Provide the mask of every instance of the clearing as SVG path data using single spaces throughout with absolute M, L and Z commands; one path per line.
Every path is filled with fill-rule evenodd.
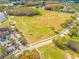
M 9 20 L 5 21 L 4 23 L 0 24 L 0 27 L 3 27 L 9 24 L 9 22 L 15 21 L 17 23 L 15 25 L 17 29 L 21 32 L 23 33 L 21 34 L 23 34 L 25 38 L 27 38 L 30 43 L 38 42 L 38 41 L 49 38 L 50 37 L 55 35 L 54 30 L 59 31 L 60 31 L 64 28 L 61 27 L 61 24 L 65 22 L 67 20 L 71 19 L 72 14 L 65 13 L 53 11 L 51 11 L 39 10 L 39 12 L 43 15 L 31 16 L 33 17 L 25 16 L 18 16 L 12 17 L 10 16 Z

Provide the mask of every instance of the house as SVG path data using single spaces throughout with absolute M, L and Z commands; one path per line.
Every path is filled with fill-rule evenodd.
M 4 12 L 0 12 L 0 23 L 4 22 L 7 18 Z
M 15 5 L 11 4 L 4 4 L 4 7 L 13 7 Z
M 9 3 L 9 0 L 0 0 L 0 3 Z
M 66 45 L 67 47 L 78 53 L 79 53 L 79 42 L 77 42 L 70 40 Z
M 0 31 L 3 32 L 9 30 L 6 28 L 0 28 Z
M 0 30 L 0 37 L 2 37 L 2 32 Z
M 0 28 L 0 36 L 4 35 L 3 34 L 3 32 L 7 31 L 9 29 L 5 28 Z

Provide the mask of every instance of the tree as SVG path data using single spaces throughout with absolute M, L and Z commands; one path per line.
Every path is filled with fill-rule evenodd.
M 20 55 L 18 59 L 40 59 L 39 53 L 35 50 L 31 50 L 33 51 L 26 51 L 21 55 Z
M 28 16 L 39 15 L 39 12 L 36 10 L 32 8 L 22 7 L 18 8 L 16 8 L 7 10 L 7 14 L 9 15 L 18 16 Z
M 77 28 L 75 26 L 74 28 L 70 30 L 71 35 L 74 36 L 78 36 L 77 32 Z
M 55 45 L 60 48 L 64 50 L 68 48 L 64 45 L 68 42 L 68 39 L 64 37 L 59 37 L 57 38 L 55 39 L 57 40 L 54 40 Z
M 0 57 L 4 56 L 6 51 L 7 51 L 7 48 L 1 45 L 0 46 Z
M 74 20 L 71 19 L 67 19 L 69 20 L 63 21 L 65 22 L 60 25 L 64 28 L 68 26 L 68 24 L 69 24 Z

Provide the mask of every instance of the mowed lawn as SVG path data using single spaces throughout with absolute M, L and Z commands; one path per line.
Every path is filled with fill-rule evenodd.
M 51 44 L 50 45 L 44 46 L 39 48 L 39 50 L 41 54 L 43 59 L 67 59 L 65 55 L 65 52 L 62 50 L 56 47 Z
M 17 29 L 21 31 L 19 32 L 22 32 L 26 39 L 27 38 L 28 39 L 30 43 L 32 43 L 42 40 L 46 39 L 54 35 L 55 34 L 52 29 L 53 27 L 54 29 L 60 31 L 58 30 L 62 30 L 61 24 L 65 22 L 64 21 L 71 19 L 71 16 L 72 14 L 58 12 L 52 11 L 41 11 L 39 10 L 40 13 L 42 13 L 42 15 L 34 16 L 30 17 L 26 16 L 22 16 L 21 18 L 21 16 L 17 17 L 13 17 L 11 18 L 10 16 L 10 20 L 5 21 L 4 23 L 0 25 L 0 27 L 3 26 L 8 25 L 9 22 L 15 21 L 17 23 L 15 24 Z

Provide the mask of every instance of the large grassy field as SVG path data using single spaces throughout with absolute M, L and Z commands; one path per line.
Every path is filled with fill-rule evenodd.
M 43 15 L 31 16 L 33 17 L 24 16 L 20 17 L 22 16 L 9 17 L 9 20 L 5 21 L 4 23 L 0 24 L 0 27 L 3 27 L 9 24 L 9 22 L 15 21 L 17 23 L 15 24 L 17 29 L 21 31 L 19 32 L 22 32 L 26 39 L 27 38 L 28 39 L 30 43 L 32 43 L 45 39 L 50 37 L 54 35 L 55 35 L 55 34 L 52 29 L 53 28 L 58 31 L 62 30 L 61 24 L 65 22 L 67 20 L 71 19 L 71 15 L 73 14 L 63 13 L 54 11 L 50 11 L 40 10 L 38 11 Z
M 42 57 L 44 59 L 67 59 L 65 55 L 65 52 L 62 50 L 56 47 L 51 44 L 50 45 L 44 46 L 39 48 L 40 53 L 41 51 Z

